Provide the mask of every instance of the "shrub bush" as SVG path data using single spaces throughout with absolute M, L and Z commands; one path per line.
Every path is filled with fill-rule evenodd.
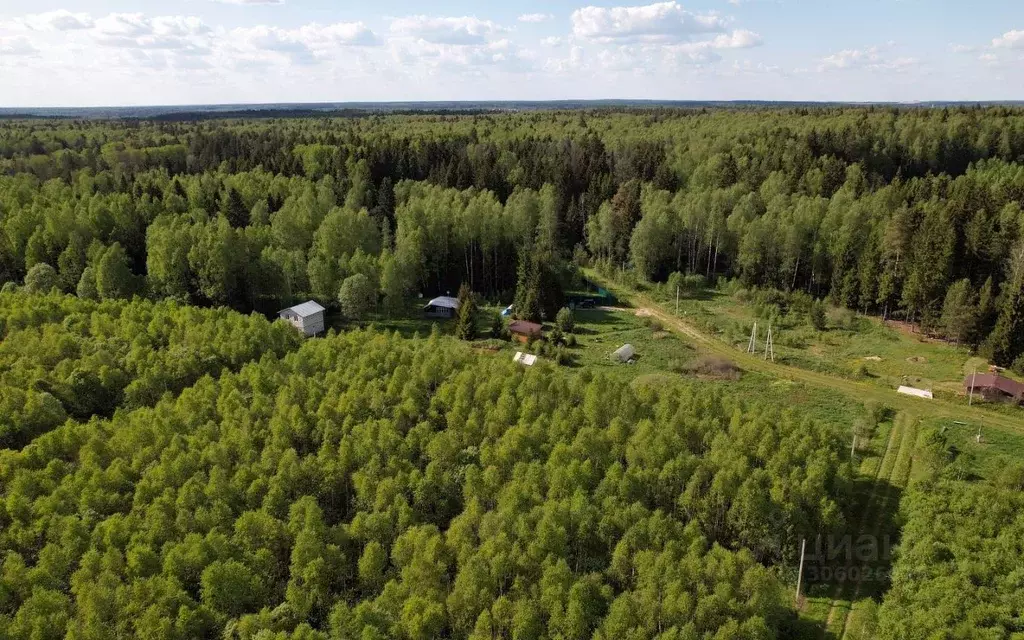
M 568 308 L 564 307 L 558 311 L 555 319 L 556 327 L 565 333 L 569 334 L 573 333 L 575 326 L 575 317 L 573 311 Z
M 702 355 L 684 365 L 680 366 L 676 369 L 677 365 L 674 362 L 672 367 L 682 373 L 693 375 L 700 375 L 719 379 L 734 380 L 739 379 L 740 375 L 740 369 L 732 362 L 722 357 L 713 355 Z
M 826 329 L 826 310 L 824 302 L 818 300 L 813 303 L 808 314 L 809 318 L 809 322 L 812 327 L 818 331 L 822 331 Z

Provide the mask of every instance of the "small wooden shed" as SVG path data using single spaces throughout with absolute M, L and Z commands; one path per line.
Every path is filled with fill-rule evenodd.
M 542 325 L 524 320 L 515 320 L 509 324 L 508 328 L 513 337 L 521 343 L 526 343 L 541 337 L 543 329 Z
M 278 316 L 287 321 L 300 330 L 308 337 L 322 333 L 325 329 L 325 308 L 316 302 L 311 300 L 280 311 Z

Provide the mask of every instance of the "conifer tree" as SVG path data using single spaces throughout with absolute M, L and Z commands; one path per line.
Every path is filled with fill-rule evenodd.
M 476 338 L 476 320 L 477 310 L 474 296 L 467 283 L 463 283 L 460 287 L 458 294 L 459 307 L 458 307 L 455 333 L 457 337 L 463 340 L 472 340 Z

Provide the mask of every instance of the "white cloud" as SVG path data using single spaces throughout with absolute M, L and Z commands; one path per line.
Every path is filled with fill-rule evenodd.
M 381 38 L 362 22 L 340 22 L 326 25 L 320 25 L 316 23 L 309 24 L 299 28 L 296 32 L 298 37 L 315 49 L 324 49 L 337 46 L 364 47 L 377 46 L 383 43 Z
M 455 45 L 482 45 L 503 33 L 507 30 L 491 21 L 481 20 L 475 17 L 443 17 L 409 16 L 393 20 L 390 27 L 392 34 L 413 38 L 434 44 Z
M 950 51 L 957 54 L 972 53 L 976 51 L 977 47 L 970 45 L 963 45 L 957 44 L 955 45 L 950 45 Z
M 695 35 L 725 31 L 728 21 L 715 13 L 698 14 L 686 10 L 675 1 L 671 1 L 642 6 L 620 7 L 609 8 L 589 6 L 574 11 L 571 17 L 574 36 L 602 42 L 628 41 L 663 42 L 691 40 Z
M 724 49 L 734 49 L 755 47 L 761 45 L 763 41 L 759 34 L 744 29 L 740 29 L 729 34 L 725 34 L 717 36 L 711 41 L 713 48 Z
M 362 22 L 322 25 L 313 23 L 294 29 L 282 29 L 265 25 L 247 28 L 238 28 L 227 33 L 226 46 L 235 56 L 234 62 L 249 65 L 269 64 L 282 61 L 279 57 L 297 64 L 307 65 L 338 56 L 342 49 L 353 47 L 373 47 L 381 44 L 380 38 Z
M 189 55 L 202 55 L 210 52 L 212 44 L 211 37 L 213 30 L 197 17 L 187 16 L 161 16 L 148 18 L 141 14 L 111 14 L 95 21 L 95 27 L 88 32 L 99 45 L 127 50 L 173 50 Z
M 735 74 L 747 74 L 751 75 L 768 74 L 776 74 L 782 71 L 778 65 L 770 65 L 759 62 L 754 62 L 750 60 L 745 60 L 741 61 L 737 60 L 732 63 L 731 71 Z
M 1024 30 L 1014 30 L 1004 33 L 1001 37 L 995 38 L 992 42 L 992 46 L 999 48 L 1024 49 Z
M 541 23 L 552 19 L 554 15 L 545 13 L 531 13 L 518 16 L 518 21 L 526 23 Z
M 836 70 L 859 69 L 900 71 L 919 65 L 919 60 L 912 57 L 887 57 L 884 52 L 888 49 L 876 46 L 863 49 L 849 49 L 838 52 L 822 59 L 818 67 L 819 72 Z
M 563 43 L 563 38 L 555 36 L 545 37 L 540 41 L 542 45 L 552 47 L 561 46 Z
M 36 54 L 38 50 L 36 49 L 28 38 L 24 36 L 14 36 L 10 37 L 0 37 L 0 61 L 7 56 L 27 56 Z
M 284 0 L 213 0 L 225 4 L 249 6 L 254 5 L 279 5 L 284 4 Z
M 91 17 L 85 13 L 73 13 L 64 9 L 26 16 L 19 21 L 32 30 L 52 31 L 69 31 L 90 28 L 93 24 Z
M 133 37 L 147 35 L 152 32 L 152 26 L 142 13 L 114 13 L 99 19 L 95 21 L 95 28 L 98 33 L 107 36 Z
M 566 58 L 550 58 L 544 68 L 557 74 L 590 73 L 597 77 L 607 74 L 626 74 L 630 76 L 652 76 L 668 74 L 672 76 L 716 64 L 722 60 L 721 50 L 753 47 L 761 44 L 760 36 L 748 30 L 739 30 L 700 41 L 663 43 L 642 41 L 600 46 L 574 45 Z

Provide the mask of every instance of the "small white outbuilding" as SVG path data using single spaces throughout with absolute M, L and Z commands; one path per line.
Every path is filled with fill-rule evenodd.
M 901 385 L 897 390 L 898 393 L 926 399 L 933 399 L 933 395 L 932 391 Z
M 516 352 L 513 361 L 522 365 L 527 366 L 533 366 L 537 360 L 537 356 L 533 354 L 530 354 L 522 352 Z
M 316 302 L 311 300 L 280 311 L 278 316 L 287 321 L 300 330 L 308 337 L 322 333 L 325 329 L 325 308 Z

